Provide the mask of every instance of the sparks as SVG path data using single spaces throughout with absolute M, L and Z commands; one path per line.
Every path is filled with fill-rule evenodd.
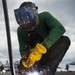
M 35 71 L 36 72 L 30 72 L 26 74 L 28 75 L 39 75 L 39 73 Z

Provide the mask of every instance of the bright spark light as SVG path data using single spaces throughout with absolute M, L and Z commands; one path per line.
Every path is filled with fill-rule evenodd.
M 39 73 L 35 71 L 36 72 L 32 72 L 26 74 L 28 75 L 39 75 Z

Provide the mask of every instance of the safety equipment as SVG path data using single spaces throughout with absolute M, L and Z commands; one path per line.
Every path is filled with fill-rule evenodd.
M 32 67 L 35 63 L 35 62 L 40 60 L 42 56 L 43 53 L 44 55 L 47 51 L 45 47 L 41 44 L 37 43 L 35 47 L 32 49 L 31 50 L 31 51 L 26 61 L 23 60 L 22 63 L 24 67 L 28 68 Z
M 18 9 L 15 9 L 14 11 L 17 22 L 21 27 L 23 24 L 24 29 L 30 31 L 28 30 L 32 30 L 35 29 L 36 25 L 36 19 L 35 18 L 33 8 L 32 10 L 30 6 L 29 8 L 28 4 L 27 6 L 22 7 Z

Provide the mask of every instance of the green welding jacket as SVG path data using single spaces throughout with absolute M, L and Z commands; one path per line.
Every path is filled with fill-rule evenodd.
M 54 17 L 48 12 L 43 12 L 39 14 L 38 13 L 39 23 L 37 29 L 38 34 L 35 34 L 35 38 L 33 34 L 31 37 L 31 34 L 27 32 L 23 29 L 20 27 L 18 27 L 17 32 L 19 44 L 19 49 L 21 56 L 22 56 L 27 53 L 30 49 L 34 47 L 33 45 L 36 40 L 38 40 L 35 44 L 39 42 L 40 43 L 45 46 L 48 51 L 50 47 L 63 35 L 66 30 L 65 29 L 61 23 Z

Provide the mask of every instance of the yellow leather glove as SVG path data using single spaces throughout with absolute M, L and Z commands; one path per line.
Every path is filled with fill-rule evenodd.
M 44 55 L 47 51 L 45 47 L 41 44 L 37 43 L 35 47 L 32 49 L 31 50 L 31 51 L 26 61 L 22 61 L 23 66 L 27 68 L 28 68 L 32 67 L 35 63 L 35 62 L 40 60 L 42 56 L 43 53 Z

